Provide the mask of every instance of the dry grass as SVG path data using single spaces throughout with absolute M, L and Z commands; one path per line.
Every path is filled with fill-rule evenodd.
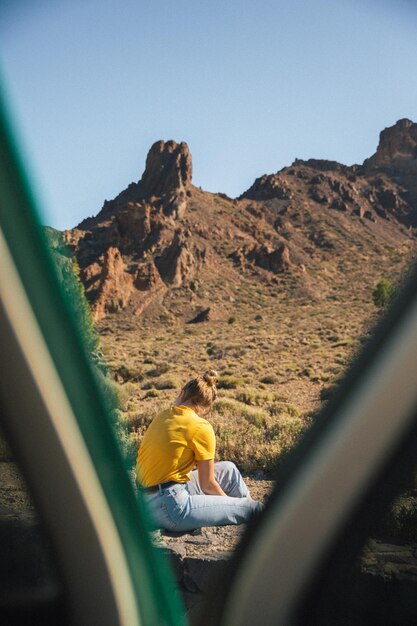
M 257 468 L 271 470 L 295 443 L 323 402 L 330 396 L 350 362 L 365 342 L 380 313 L 372 302 L 372 289 L 384 267 L 353 264 L 343 276 L 344 283 L 334 281 L 333 267 L 329 264 L 328 292 L 326 297 L 315 298 L 292 291 L 291 280 L 284 278 L 282 284 L 254 284 L 243 276 L 239 285 L 217 283 L 216 290 L 226 289 L 233 294 L 233 306 L 228 308 L 223 318 L 188 327 L 181 312 L 189 304 L 189 290 L 179 289 L 169 295 L 169 316 L 161 316 L 162 303 L 139 318 L 118 315 L 110 316 L 101 322 L 103 347 L 113 373 L 121 378 L 118 392 L 122 397 L 125 418 L 131 429 L 133 441 L 138 445 L 146 427 L 156 413 L 173 403 L 181 386 L 192 376 L 211 368 L 219 372 L 219 396 L 210 419 L 216 431 L 218 457 L 235 461 L 241 469 L 250 470 Z M 400 272 L 400 259 L 388 275 L 395 278 Z M 217 293 L 206 288 L 213 302 L 219 297 Z M 236 319 L 234 323 L 228 323 L 231 311 Z M 178 311 L 176 318 L 171 311 Z

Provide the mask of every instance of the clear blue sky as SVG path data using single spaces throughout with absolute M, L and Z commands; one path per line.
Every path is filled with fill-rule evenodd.
M 39 200 L 43 222 L 58 228 L 68 228 L 100 210 L 104 199 L 111 199 L 131 182 L 140 179 L 148 150 L 156 139 L 187 141 L 193 157 L 194 183 L 209 191 L 240 195 L 259 175 L 275 172 L 297 158 L 329 158 L 348 164 L 359 163 L 375 151 L 380 131 L 405 116 L 417 121 L 417 3 L 411 0 L 118 0 L 44 1 L 3 0 L 0 4 L 2 74 L 7 86 L 7 98 Z

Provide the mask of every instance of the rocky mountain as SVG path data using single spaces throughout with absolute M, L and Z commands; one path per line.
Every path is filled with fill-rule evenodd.
M 381 272 L 389 272 L 393 258 L 412 249 L 417 228 L 417 125 L 409 120 L 402 120 L 382 131 L 376 153 L 360 165 L 347 166 L 328 160 L 298 160 L 274 174 L 261 176 L 237 199 L 203 191 L 192 184 L 192 159 L 187 143 L 157 141 L 150 149 L 140 182 L 131 184 L 111 201 L 105 201 L 101 211 L 65 233 L 66 241 L 77 257 L 83 283 L 96 320 L 117 312 L 135 315 L 163 315 L 183 321 L 194 321 L 223 318 L 233 313 L 236 290 L 244 283 L 252 288 L 251 297 L 256 297 L 256 286 L 270 286 L 301 301 L 333 299 L 371 282 Z

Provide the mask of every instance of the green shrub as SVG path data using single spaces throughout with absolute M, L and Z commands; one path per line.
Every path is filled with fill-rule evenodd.
M 116 380 L 125 382 L 129 381 L 134 382 L 141 382 L 144 378 L 143 372 L 141 368 L 126 364 L 120 364 L 115 370 L 115 376 Z
M 236 321 L 236 317 L 234 316 L 232 316 L 228 318 L 228 324 L 234 324 Z
M 305 427 L 305 422 L 299 417 L 293 417 L 288 415 L 280 418 L 268 431 L 268 436 L 273 440 L 278 440 L 283 451 L 286 451 L 290 449 L 294 446 Z
M 272 402 L 275 397 L 273 393 L 268 391 L 265 391 L 250 387 L 248 387 L 243 390 L 238 391 L 235 396 L 237 400 L 246 404 L 251 405 L 263 405 L 268 402 Z
M 80 270 L 76 258 L 72 256 L 64 241 L 62 233 L 50 228 L 45 228 L 44 231 L 46 242 L 52 254 L 56 269 L 56 273 L 66 297 L 87 355 L 95 360 L 98 365 L 102 365 L 102 356 L 98 349 L 99 347 L 99 339 L 96 333 L 92 317 L 90 308 L 86 299 L 84 287 L 80 278 Z
M 150 389 L 145 395 L 144 397 L 147 398 L 153 398 L 158 397 L 159 393 L 157 389 Z
M 283 401 L 274 401 L 269 407 L 271 415 L 276 416 L 282 416 L 286 415 L 290 417 L 298 418 L 302 414 L 298 406 L 294 404 Z
M 130 429 L 138 433 L 143 436 L 148 427 L 153 419 L 157 413 L 155 412 L 148 412 L 140 413 L 135 412 L 128 417 L 128 422 Z
M 395 290 L 394 286 L 386 279 L 381 279 L 376 286 L 372 294 L 373 301 L 375 305 L 379 308 L 383 308 L 387 306 L 390 302 L 394 296 Z
M 240 386 L 244 385 L 244 380 L 241 378 L 237 378 L 230 376 L 221 376 L 218 381 L 217 386 L 220 389 L 235 389 Z
M 160 390 L 167 389 L 175 389 L 179 387 L 179 383 L 178 383 L 177 379 L 171 378 L 168 378 L 157 381 L 155 381 L 154 385 L 156 389 Z
M 231 398 L 221 398 L 216 400 L 213 406 L 213 410 L 224 416 L 231 415 L 236 419 L 244 418 L 248 422 L 258 428 L 260 428 L 264 426 L 268 417 L 267 411 L 257 407 L 252 407 Z
M 406 541 L 417 541 L 417 498 L 409 495 L 403 495 L 396 500 L 384 518 L 378 531 Z
M 278 381 L 277 380 L 276 376 L 270 375 L 265 375 L 267 376 L 263 376 L 260 380 L 261 383 L 266 384 L 274 384 Z
M 80 270 L 76 259 L 72 257 L 70 252 L 65 244 L 61 233 L 52 229 L 46 228 L 44 233 L 55 263 L 56 271 L 78 330 L 86 355 L 91 361 L 92 369 L 110 420 L 110 424 L 112 428 L 127 469 L 131 468 L 135 460 L 136 450 L 134 445 L 130 438 L 127 425 L 123 417 L 120 407 L 127 399 L 131 392 L 131 388 L 126 385 L 120 386 L 105 373 L 107 369 L 105 364 L 89 306 L 85 296 L 84 287 L 80 279 Z
M 157 377 L 162 375 L 166 373 L 170 370 L 170 367 L 168 363 L 162 362 L 164 363 L 159 363 L 155 365 L 155 367 L 151 370 L 147 370 L 146 374 L 151 377 Z
M 257 427 L 257 428 L 261 428 L 265 426 L 268 415 L 266 411 L 261 408 L 255 407 L 251 407 L 243 404 L 243 408 L 240 408 L 240 415 L 249 423 Z
M 221 415 L 226 415 L 230 412 L 234 412 L 240 404 L 240 403 L 235 400 L 231 398 L 218 398 L 213 404 L 213 410 Z
M 131 391 L 125 386 L 119 385 L 112 380 L 99 369 L 95 368 L 96 379 L 101 391 L 101 395 L 106 406 L 116 438 L 118 444 L 128 470 L 132 466 L 135 461 L 136 451 L 134 444 L 130 439 L 128 426 L 125 421 L 120 406 L 125 403 L 127 399 L 127 394 Z

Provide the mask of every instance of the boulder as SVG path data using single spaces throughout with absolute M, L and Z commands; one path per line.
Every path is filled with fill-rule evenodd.
M 286 244 L 282 243 L 275 247 L 268 244 L 256 244 L 246 245 L 233 252 L 230 256 L 235 263 L 240 266 L 244 266 L 246 262 L 250 262 L 257 266 L 276 274 L 288 271 L 292 266 L 289 249 Z
M 210 307 L 202 309 L 198 312 L 196 316 L 191 319 L 188 323 L 200 323 L 208 321 L 212 318 L 212 314 L 211 309 Z

